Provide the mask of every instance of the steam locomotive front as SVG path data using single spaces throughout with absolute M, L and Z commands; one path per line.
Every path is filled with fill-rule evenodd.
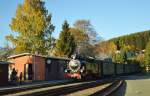
M 67 77 L 74 78 L 81 79 L 81 74 L 83 71 L 84 70 L 81 66 L 81 64 L 79 60 L 77 59 L 73 59 L 69 61 L 71 62 L 68 63 L 68 67 L 66 71 L 67 75 L 66 73 Z

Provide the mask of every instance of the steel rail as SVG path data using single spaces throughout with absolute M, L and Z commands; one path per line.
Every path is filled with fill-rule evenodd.
M 115 81 L 113 80 L 107 80 L 103 81 L 97 81 L 90 83 L 85 83 L 77 85 L 70 86 L 57 88 L 48 90 L 46 90 L 38 92 L 34 92 L 30 94 L 25 94 L 20 96 L 58 96 L 62 95 L 63 96 L 71 93 L 74 92 L 82 90 L 89 88 L 91 88 L 103 85 L 104 84 L 105 84 Z
M 114 96 L 111 94 L 113 94 L 123 85 L 124 81 L 125 80 L 118 80 L 114 82 L 107 87 L 101 90 L 100 90 L 95 93 L 90 95 L 91 96 Z

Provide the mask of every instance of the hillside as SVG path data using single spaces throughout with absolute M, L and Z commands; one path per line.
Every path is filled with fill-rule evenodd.
M 146 31 L 134 33 L 127 35 L 122 36 L 115 38 L 110 39 L 109 41 L 113 41 L 115 44 L 116 45 L 121 47 L 122 44 L 133 46 L 135 46 L 133 47 L 137 49 L 135 50 L 141 50 L 145 49 L 146 45 L 150 38 L 150 30 L 148 30 Z

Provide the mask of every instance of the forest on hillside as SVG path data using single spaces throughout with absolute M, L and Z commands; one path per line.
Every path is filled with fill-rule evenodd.
M 145 49 L 146 46 L 149 40 L 150 36 L 150 30 L 148 30 L 146 31 L 134 33 L 127 35 L 122 36 L 115 38 L 110 39 L 109 41 L 113 41 L 115 44 L 116 45 L 120 47 L 124 46 L 122 45 L 127 45 L 131 46 L 135 48 L 135 50 L 141 50 Z

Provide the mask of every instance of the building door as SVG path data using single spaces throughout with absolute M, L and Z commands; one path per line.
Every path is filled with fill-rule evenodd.
M 51 73 L 50 75 L 51 71 L 51 66 L 52 60 L 50 58 L 46 58 L 46 60 L 45 64 L 46 62 L 45 67 L 45 78 L 46 80 L 50 80 L 51 76 L 50 77 Z
M 24 72 L 25 70 L 24 75 L 24 79 L 27 80 L 32 80 L 33 76 L 32 68 L 32 64 L 25 64 L 24 69 L 25 69 Z

